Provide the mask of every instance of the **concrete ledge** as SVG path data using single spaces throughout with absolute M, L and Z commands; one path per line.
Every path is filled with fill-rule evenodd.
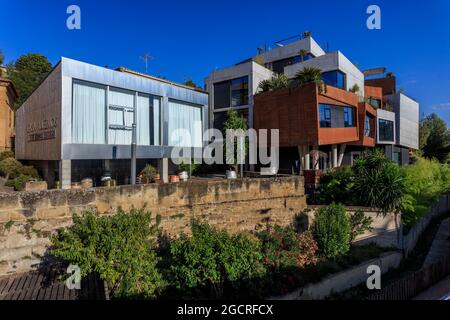
M 399 266 L 402 259 L 402 254 L 398 252 L 389 252 L 383 254 L 378 258 L 373 259 L 351 268 L 325 277 L 319 282 L 307 285 L 295 291 L 283 296 L 269 298 L 269 300 L 322 300 L 334 293 L 338 293 L 359 285 L 367 281 L 368 276 L 367 271 L 367 267 L 371 265 L 376 265 L 380 267 L 382 275 L 383 274 L 390 270 Z

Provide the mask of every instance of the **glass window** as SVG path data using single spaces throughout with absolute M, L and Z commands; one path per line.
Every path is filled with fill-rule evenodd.
M 348 106 L 342 106 L 323 104 L 319 104 L 320 122 L 320 127 L 325 128 L 335 128 L 354 127 L 356 126 L 355 121 L 355 108 Z
M 387 141 L 394 142 L 394 122 L 392 121 L 387 120 L 383 119 L 379 119 L 379 141 Z
M 202 134 L 203 130 L 202 125 L 202 110 L 201 106 L 194 105 L 183 102 L 173 100 L 169 100 L 168 112 L 169 116 L 168 130 L 169 146 L 188 147 L 202 147 Z
M 322 75 L 322 80 L 328 85 L 343 89 L 347 88 L 346 87 L 346 77 L 344 73 L 338 70 L 333 70 L 335 71 L 323 72 Z
M 232 80 L 231 83 L 231 107 L 234 107 L 248 105 L 248 97 L 249 93 L 248 88 L 248 76 Z
M 154 96 L 143 94 L 138 94 L 137 111 L 137 145 L 160 145 L 160 98 Z
M 329 105 L 324 104 L 320 104 L 320 127 L 326 128 L 327 127 L 331 127 L 331 109 Z
M 351 107 L 344 107 L 344 127 L 353 127 L 355 126 L 354 117 L 354 109 Z
M 364 135 L 368 137 L 372 136 L 371 135 L 371 121 L 370 117 L 366 115 L 365 118 Z
M 372 107 L 377 108 L 381 108 L 381 100 L 379 99 L 377 99 L 373 97 L 369 97 L 368 100 L 368 102 Z
M 227 108 L 248 105 L 249 88 L 248 85 L 248 76 L 243 77 L 214 84 L 214 109 Z
M 74 81 L 73 86 L 72 115 L 72 143 L 89 144 L 104 144 L 106 139 L 106 135 L 105 131 L 106 127 L 106 87 L 78 81 Z
M 134 115 L 134 102 L 135 94 L 136 93 L 119 89 L 110 89 L 109 93 L 108 122 L 108 143 L 118 145 L 127 145 L 131 144 L 132 134 L 132 127 Z
M 225 108 L 229 108 L 230 106 L 230 88 L 231 84 L 229 80 L 224 82 L 214 84 L 214 108 L 216 109 Z

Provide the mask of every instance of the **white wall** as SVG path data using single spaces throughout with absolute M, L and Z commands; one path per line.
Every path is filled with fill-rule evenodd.
M 253 95 L 257 93 L 259 84 L 263 80 L 270 79 L 273 75 L 272 71 L 252 61 L 249 61 L 244 63 L 233 66 L 223 69 L 214 71 L 210 73 L 209 77 L 205 79 L 206 87 L 209 94 L 210 124 L 212 128 L 214 121 L 214 111 L 223 111 L 231 109 L 248 109 L 249 113 L 249 126 L 253 128 Z M 228 108 L 214 109 L 214 84 L 220 82 L 242 77 L 248 76 L 249 80 L 248 87 L 249 85 L 249 99 L 248 105 L 236 107 L 237 108 Z
M 267 51 L 267 52 L 261 54 L 264 58 L 266 62 L 270 62 L 284 59 L 299 55 L 299 51 L 303 49 L 311 53 L 316 57 L 321 56 L 325 54 L 324 50 L 322 49 L 312 37 L 307 37 L 307 38 L 294 42 L 288 44 L 281 47 L 277 47 Z
M 321 69 L 323 73 L 324 72 L 335 70 L 340 70 L 346 74 L 346 90 L 351 89 L 356 83 L 360 89 L 360 96 L 364 96 L 364 74 L 347 58 L 340 52 L 336 51 L 337 52 L 328 53 L 319 57 L 302 62 L 291 65 L 285 67 L 285 73 L 288 78 L 293 78 L 297 72 L 301 70 L 306 67 L 313 67 Z
M 397 93 L 386 97 L 389 102 L 393 105 L 396 117 L 396 134 L 397 144 L 403 146 L 414 149 L 419 149 L 419 103 L 407 96 L 401 93 Z

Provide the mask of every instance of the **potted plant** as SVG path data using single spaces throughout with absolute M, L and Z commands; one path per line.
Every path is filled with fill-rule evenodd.
M 227 114 L 228 118 L 224 123 L 224 136 L 226 136 L 226 130 L 242 130 L 245 132 L 248 128 L 246 120 L 241 116 L 234 110 L 230 110 Z M 226 155 L 226 163 L 230 166 L 229 170 L 226 170 L 226 179 L 236 179 L 239 171 L 238 150 L 240 146 L 236 141 L 234 141 L 233 154 L 228 155 L 226 151 L 226 145 L 224 146 L 225 150 L 224 152 Z M 245 141 L 243 151 L 243 158 L 245 159 L 247 153 L 248 147 L 248 143 L 249 142 Z
M 140 175 L 141 175 L 143 179 L 143 183 L 146 183 L 155 182 L 155 181 L 159 175 L 156 168 L 154 167 L 150 164 L 146 164 L 144 168 L 141 172 Z
M 190 170 L 190 165 L 185 163 L 183 160 L 179 166 L 178 177 L 179 175 L 180 180 L 185 181 L 187 181 L 189 177 L 188 171 Z

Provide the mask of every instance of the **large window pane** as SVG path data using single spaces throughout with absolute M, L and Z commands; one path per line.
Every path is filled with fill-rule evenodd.
M 214 84 L 214 108 L 216 109 L 225 108 L 229 108 L 230 106 L 230 88 L 231 84 L 229 80 L 224 82 Z
M 320 105 L 320 127 L 326 128 L 327 127 L 331 127 L 331 110 L 329 105 L 321 104 Z
M 202 108 L 199 106 L 189 104 L 178 101 L 170 100 L 168 109 L 169 113 L 169 121 L 168 125 L 169 129 L 169 146 L 190 147 L 202 147 Z
M 355 115 L 355 108 L 348 106 L 342 106 L 323 104 L 319 104 L 320 127 L 325 128 L 335 128 L 354 127 L 356 126 Z
M 152 98 L 153 102 L 153 140 L 151 140 L 153 145 L 161 145 L 161 136 L 160 132 L 161 132 L 160 126 L 161 122 L 161 99 L 158 97 L 154 97 Z
M 335 71 L 323 72 L 322 75 L 322 80 L 328 85 L 343 89 L 346 89 L 346 78 L 344 73 L 338 70 L 333 70 Z
M 232 98 L 231 103 L 231 107 L 235 107 L 239 106 L 248 105 L 248 77 L 243 77 L 241 78 L 232 80 L 231 83 L 231 96 Z
M 117 89 L 110 89 L 109 94 L 108 121 L 109 119 L 108 144 L 127 145 L 131 144 L 134 107 L 134 92 L 130 92 Z
M 94 85 L 76 81 L 73 84 L 73 95 L 72 118 L 72 143 L 89 144 L 104 144 L 106 136 L 105 132 L 106 126 L 105 122 L 106 120 L 106 88 L 101 86 Z
M 248 105 L 248 97 L 249 93 L 248 84 L 248 76 L 243 77 L 218 83 L 214 84 L 214 109 L 228 108 L 233 107 Z
M 149 95 L 140 94 L 138 95 L 137 112 L 137 145 L 160 145 L 160 98 Z
M 387 141 L 394 142 L 394 125 L 393 121 L 391 121 L 383 119 L 379 119 L 379 141 Z
M 344 126 L 347 127 L 353 127 L 355 126 L 354 108 L 348 107 L 344 107 Z
M 150 96 L 144 95 L 139 94 L 137 104 L 137 138 L 137 145 L 151 145 L 150 139 L 151 140 L 150 136 L 151 126 L 150 127 L 152 113 L 151 112 L 151 105 Z

